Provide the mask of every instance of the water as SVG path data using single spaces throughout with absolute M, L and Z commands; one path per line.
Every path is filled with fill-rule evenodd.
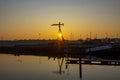
M 66 59 L 68 58 L 56 58 L 51 57 L 51 58 L 47 56 L 39 56 L 25 55 L 15 56 L 11 54 L 0 54 L 0 80 L 120 80 L 120 66 L 116 66 L 102 65 L 96 65 L 82 64 L 82 66 L 80 71 L 80 65 L 78 64 L 66 64 Z M 82 77 L 81 79 L 80 77 L 80 72 Z

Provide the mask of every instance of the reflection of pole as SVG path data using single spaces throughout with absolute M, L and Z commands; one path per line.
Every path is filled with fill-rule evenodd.
M 79 63 L 79 69 L 80 73 L 79 71 L 80 77 L 81 80 L 82 76 L 82 67 L 81 62 L 81 58 L 79 58 L 80 62 Z
M 59 71 L 59 74 L 62 74 L 62 67 L 64 59 L 63 57 L 61 62 L 61 64 L 58 58 Z
M 80 50 L 79 61 L 79 72 L 80 80 L 81 80 L 82 76 L 82 69 L 81 60 L 81 55 L 82 57 L 81 52 Z

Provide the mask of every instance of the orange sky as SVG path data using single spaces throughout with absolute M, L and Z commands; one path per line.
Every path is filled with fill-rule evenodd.
M 98 38 L 103 38 L 107 35 L 104 34 L 107 33 L 108 35 L 108 37 L 119 37 L 120 35 L 120 1 L 118 0 L 104 0 L 106 1 L 100 0 L 38 0 L 12 0 L 0 0 L 0 39 L 55 39 L 58 31 L 58 27 L 52 26 L 50 26 L 51 24 L 61 22 L 65 24 L 66 25 L 62 26 L 63 36 L 64 34 L 65 39 L 76 39 L 80 38 L 80 34 L 82 38 L 86 38 L 88 33 L 92 32 L 92 37 L 94 38 L 97 33 L 98 37 L 97 35 Z

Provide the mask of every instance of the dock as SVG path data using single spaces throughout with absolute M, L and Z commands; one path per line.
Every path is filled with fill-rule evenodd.
M 74 60 L 76 59 L 72 60 L 68 60 L 70 59 L 66 60 L 66 63 L 69 64 L 79 64 L 79 63 L 83 64 L 96 65 L 109 65 L 120 66 L 120 60 L 89 60 L 91 59 L 87 60 L 82 60 L 84 59 L 80 60 Z M 80 61 L 81 61 L 81 62 L 80 63 Z

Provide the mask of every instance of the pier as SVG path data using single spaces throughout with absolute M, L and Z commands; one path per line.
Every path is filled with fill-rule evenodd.
M 81 60 L 81 64 L 85 64 L 94 65 L 109 65 L 120 66 L 120 60 Z M 79 64 L 80 62 L 80 60 L 66 60 L 66 63 L 69 64 Z

